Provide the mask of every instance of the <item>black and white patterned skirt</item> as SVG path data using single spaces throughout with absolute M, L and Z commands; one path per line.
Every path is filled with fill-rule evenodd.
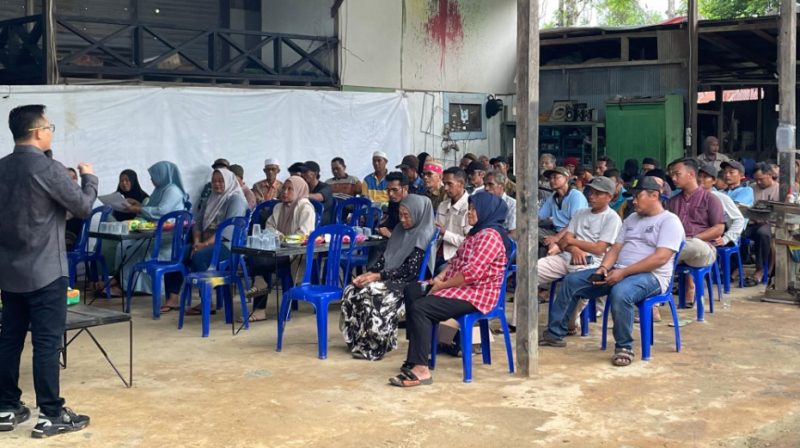
M 349 285 L 344 289 L 341 309 L 340 328 L 349 349 L 354 357 L 369 360 L 380 360 L 387 353 L 397 347 L 397 333 L 398 321 L 406 315 L 402 294 L 393 291 L 382 281 L 372 283 L 362 288 L 358 288 L 353 285 Z

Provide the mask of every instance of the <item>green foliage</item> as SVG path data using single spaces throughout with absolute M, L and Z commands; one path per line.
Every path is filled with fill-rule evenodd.
M 645 8 L 640 4 L 639 0 L 598 0 L 597 8 L 599 15 L 599 23 L 604 25 L 611 26 L 641 25 L 658 23 L 663 20 L 663 16 L 659 13 Z
M 768 15 L 776 13 L 780 5 L 780 0 L 699 0 L 698 8 L 702 17 L 706 19 L 725 19 Z

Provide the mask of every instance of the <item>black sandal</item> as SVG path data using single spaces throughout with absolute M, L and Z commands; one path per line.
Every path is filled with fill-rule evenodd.
M 433 382 L 432 376 L 426 379 L 419 379 L 410 369 L 405 367 L 401 368 L 402 373 L 389 379 L 389 383 L 394 386 L 403 388 L 412 387 L 423 385 L 431 385 Z
M 612 363 L 614 366 L 623 367 L 631 365 L 634 359 L 634 355 L 633 351 L 629 349 L 622 348 L 616 350 L 614 355 L 612 358 Z

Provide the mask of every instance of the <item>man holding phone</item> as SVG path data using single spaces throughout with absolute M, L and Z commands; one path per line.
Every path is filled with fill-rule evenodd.
M 646 298 L 665 291 L 673 272 L 673 256 L 680 248 L 685 236 L 683 226 L 677 216 L 663 209 L 660 198 L 660 186 L 653 177 L 642 177 L 631 191 L 635 213 L 625 219 L 613 245 L 597 269 L 573 272 L 565 277 L 552 308 L 562 309 L 562 315 L 570 315 L 580 300 L 608 296 L 614 323 L 615 353 L 611 362 L 617 366 L 629 366 L 634 359 L 632 330 L 635 306 Z M 540 346 L 565 347 L 566 343 L 563 339 L 567 333 L 567 319 L 551 320 L 539 341 Z
M 538 260 L 537 268 L 539 285 L 546 285 L 565 276 L 571 272 L 598 268 L 607 250 L 615 241 L 622 223 L 616 212 L 608 206 L 616 190 L 615 181 L 603 176 L 599 176 L 592 179 L 587 185 L 590 208 L 577 210 L 568 224 L 565 235 L 559 240 L 557 252 Z M 567 307 L 554 306 L 549 309 L 548 318 L 549 322 L 560 322 L 567 317 Z M 576 306 L 567 322 L 570 333 L 576 328 L 575 321 L 582 307 Z M 513 326 L 516 316 L 516 302 L 515 300 L 514 313 Z

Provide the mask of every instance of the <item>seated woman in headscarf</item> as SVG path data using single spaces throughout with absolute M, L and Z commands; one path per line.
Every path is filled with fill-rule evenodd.
M 229 218 L 238 217 L 244 217 L 248 208 L 248 204 L 234 173 L 225 168 L 214 169 L 211 180 L 212 192 L 196 217 L 193 229 L 194 243 L 190 251 L 186 252 L 186 262 L 193 273 L 207 270 L 210 265 L 216 240 L 216 230 L 218 225 Z M 166 299 L 161 309 L 162 313 L 179 308 L 180 300 L 179 295 L 184 278 L 180 272 L 166 274 L 164 279 Z M 229 227 L 223 234 L 223 243 L 220 249 L 220 261 L 230 256 L 230 247 L 233 230 Z M 201 314 L 199 305 L 186 312 L 190 315 Z
M 164 215 L 174 211 L 184 210 L 188 195 L 184 189 L 179 169 L 174 163 L 166 161 L 160 161 L 150 167 L 148 171 L 155 189 L 145 205 L 133 198 L 128 198 L 129 205 L 127 211 L 147 220 L 156 221 Z M 126 256 L 125 263 L 120 272 L 123 288 L 127 288 L 128 274 L 135 264 L 150 256 L 147 246 L 135 241 L 125 241 L 117 252 L 117 258 L 121 260 L 124 252 Z M 152 293 L 151 280 L 147 272 L 140 272 L 133 290 L 145 293 Z M 169 259 L 171 252 L 171 246 L 168 241 L 162 243 L 159 259 Z
M 383 255 L 367 272 L 357 277 L 345 289 L 343 295 L 340 328 L 343 333 L 345 341 L 354 357 L 377 361 L 397 346 L 397 323 L 404 313 L 403 291 L 406 286 L 417 279 L 427 246 L 434 233 L 433 213 L 431 201 L 426 196 L 408 195 L 399 205 L 399 222 L 392 231 Z
M 308 185 L 300 176 L 292 175 L 284 182 L 280 196 L 280 203 L 276 204 L 271 215 L 264 226 L 274 229 L 281 235 L 299 234 L 308 235 L 315 229 L 315 209 L 307 197 L 309 193 Z M 269 258 L 251 258 L 247 259 L 249 272 L 251 276 L 261 275 L 266 282 L 277 266 L 289 265 L 289 257 Z M 254 309 L 250 318 L 251 322 L 266 320 L 266 308 L 267 296 L 264 294 L 254 301 Z M 255 290 L 258 294 L 263 291 Z
M 487 192 L 480 192 L 469 197 L 468 222 L 472 227 L 463 243 L 459 247 L 456 254 L 449 262 L 447 269 L 432 279 L 430 289 L 424 297 L 421 289 L 417 283 L 406 288 L 406 318 L 409 343 L 408 355 L 399 375 L 389 379 L 390 384 L 401 387 L 409 387 L 432 383 L 432 377 L 428 367 L 433 326 L 443 321 L 476 311 L 489 312 L 497 302 L 511 244 L 504 226 L 507 207 L 502 199 Z
M 133 199 L 139 203 L 144 203 L 150 196 L 142 189 L 138 179 L 138 175 L 134 170 L 126 169 L 121 172 L 119 176 L 118 187 L 116 191 L 121 194 L 127 199 Z M 116 275 L 118 268 L 115 255 L 119 244 L 115 241 L 105 240 L 102 245 L 102 253 L 108 265 L 109 272 Z M 115 221 L 120 222 L 134 219 L 137 214 L 121 211 L 113 211 L 112 216 Z M 95 291 L 95 295 L 103 295 L 104 291 L 102 282 L 98 282 Z

